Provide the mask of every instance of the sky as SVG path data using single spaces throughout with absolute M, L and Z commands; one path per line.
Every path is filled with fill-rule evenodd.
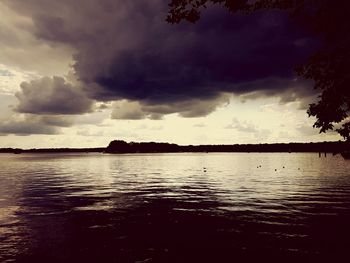
M 182 144 L 217 144 L 334 141 L 342 138 L 336 133 L 319 134 L 318 130 L 312 128 L 315 119 L 308 117 L 306 111 L 309 104 L 317 101 L 318 94 L 313 88 L 312 82 L 301 79 L 295 74 L 292 68 L 305 62 L 321 43 L 281 11 L 267 11 L 246 15 L 237 13 L 233 15 L 221 7 L 209 7 L 197 23 L 168 24 L 165 20 L 168 9 L 168 0 L 144 0 L 132 1 L 110 0 L 0 0 L 0 111 L 0 147 L 38 148 L 43 147 L 104 147 L 112 140 L 168 142 Z

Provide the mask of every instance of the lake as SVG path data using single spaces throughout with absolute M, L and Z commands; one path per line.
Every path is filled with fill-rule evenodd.
M 317 153 L 197 153 L 155 154 L 126 154 L 116 155 L 83 153 L 79 154 L 0 154 L 0 262 L 225 262 L 246 261 L 255 259 L 283 261 L 331 259 L 335 262 L 348 255 L 350 234 L 350 161 L 343 160 L 341 156 L 319 157 Z

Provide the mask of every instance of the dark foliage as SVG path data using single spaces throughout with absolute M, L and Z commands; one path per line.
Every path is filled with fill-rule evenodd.
M 245 144 L 223 145 L 191 145 L 181 146 L 176 144 L 149 142 L 132 142 L 128 143 L 121 140 L 116 140 L 111 142 L 104 152 L 109 153 L 158 153 L 181 152 L 329 152 L 338 153 L 346 149 L 346 143 L 342 142 L 331 142 L 309 143 L 289 143 L 267 144 Z
M 184 20 L 191 22 L 195 22 L 200 19 L 201 12 L 209 6 L 216 5 L 221 5 L 228 9 L 230 12 L 234 13 L 238 11 L 249 13 L 255 11 L 265 9 L 288 9 L 294 13 L 299 11 L 304 5 L 305 0 L 259 0 L 255 1 L 245 0 L 172 0 L 169 5 L 170 9 L 166 20 L 170 23 L 178 23 Z
M 345 142 L 330 142 L 308 143 L 286 143 L 264 144 L 244 144 L 222 145 L 180 145 L 167 143 L 147 142 L 131 142 L 129 143 L 122 140 L 114 140 L 105 148 L 53 148 L 31 149 L 5 148 L 0 148 L 0 153 L 81 153 L 103 153 L 101 152 L 110 153 L 159 153 L 182 152 L 327 152 L 340 153 L 349 148 Z

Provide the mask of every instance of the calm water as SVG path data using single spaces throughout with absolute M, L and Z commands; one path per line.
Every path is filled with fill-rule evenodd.
M 110 155 L 98 154 L 53 154 L 49 155 L 29 154 L 0 154 L 0 262 L 205 262 L 231 262 L 252 259 L 303 259 L 312 260 L 348 256 L 350 233 L 350 162 L 338 157 L 318 158 L 318 154 L 257 154 L 253 153 L 193 154 L 175 154 Z

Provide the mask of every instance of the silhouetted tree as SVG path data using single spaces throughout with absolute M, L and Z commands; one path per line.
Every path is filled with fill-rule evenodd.
M 298 75 L 304 78 L 313 80 L 315 84 L 314 88 L 320 91 L 319 101 L 314 103 L 310 104 L 308 111 L 309 116 L 316 116 L 316 121 L 314 127 L 319 128 L 321 133 L 334 129 L 334 124 L 342 125 L 335 130 L 348 141 L 350 141 L 350 120 L 349 120 L 350 106 L 350 0 L 258 0 L 254 1 L 248 0 L 172 0 L 169 5 L 170 9 L 166 20 L 170 23 L 178 23 L 184 20 L 191 22 L 195 22 L 200 19 L 201 11 L 211 5 L 219 4 L 224 6 L 232 13 L 239 11 L 244 12 L 248 14 L 257 10 L 272 9 L 280 9 L 289 11 L 291 16 L 314 33 L 324 41 L 320 49 L 312 55 L 304 65 L 296 67 L 296 71 Z

